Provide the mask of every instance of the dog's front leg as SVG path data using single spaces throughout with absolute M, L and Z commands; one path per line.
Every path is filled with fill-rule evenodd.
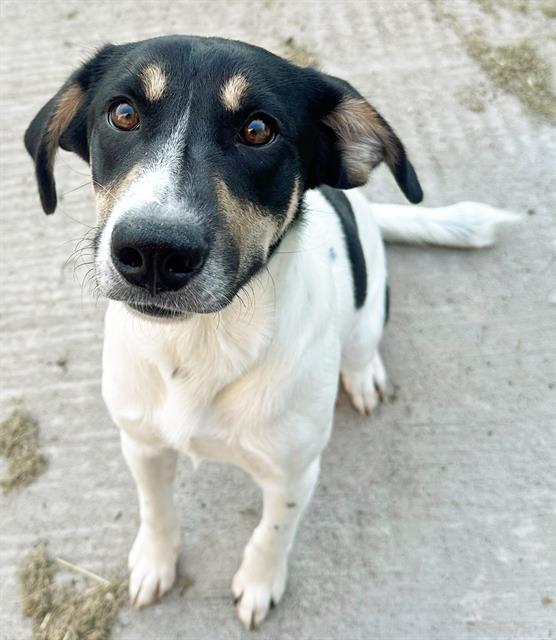
M 173 586 L 176 576 L 176 566 L 179 544 L 179 535 L 172 495 L 177 456 L 176 452 L 168 449 L 153 449 L 140 444 L 122 431 L 121 439 L 123 454 L 134 478 L 138 493 L 140 512 L 140 528 L 129 555 L 130 582 L 129 587 L 131 601 L 134 606 L 140 607 L 153 603 Z
M 232 582 L 232 589 L 236 602 L 239 618 L 248 629 L 252 629 L 264 619 L 270 607 L 279 602 L 286 586 L 288 554 L 291 548 L 300 519 L 310 499 L 318 479 L 320 459 L 316 459 L 303 473 L 288 474 L 282 481 L 254 478 L 263 489 L 263 512 L 261 520 L 244 550 L 243 561 Z

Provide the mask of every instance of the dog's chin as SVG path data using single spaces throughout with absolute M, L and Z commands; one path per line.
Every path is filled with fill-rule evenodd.
M 133 291 L 121 287 L 107 286 L 101 281 L 98 288 L 102 296 L 110 300 L 124 303 L 127 309 L 131 311 L 134 315 L 159 321 L 176 321 L 185 320 L 195 315 L 206 315 L 216 313 L 228 306 L 233 296 L 213 295 L 211 300 L 191 299 L 192 295 L 185 295 L 167 298 L 164 294 L 158 297 L 138 295 Z
M 127 307 L 135 314 L 157 320 L 166 321 L 177 321 L 184 320 L 194 314 L 190 311 L 185 311 L 171 310 L 166 308 L 151 304 L 131 303 L 127 303 Z
M 170 308 L 160 305 L 148 303 L 125 301 L 126 307 L 136 315 L 146 318 L 161 321 L 182 321 L 197 315 L 207 315 L 219 312 L 228 305 L 228 301 L 223 304 L 212 304 L 208 306 L 189 306 L 185 308 Z

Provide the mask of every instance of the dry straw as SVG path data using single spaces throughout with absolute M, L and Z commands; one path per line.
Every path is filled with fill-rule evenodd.
M 5 456 L 7 463 L 4 476 L 0 481 L 2 488 L 7 492 L 27 486 L 46 469 L 46 462 L 40 452 L 38 437 L 38 426 L 36 421 L 29 413 L 18 407 L 6 418 L 0 424 L 0 452 Z
M 23 614 L 31 619 L 33 630 L 31 640 L 107 640 L 112 626 L 126 597 L 127 581 L 123 579 L 107 580 L 87 570 L 59 558 L 54 561 L 48 555 L 46 542 L 41 542 L 36 545 L 22 561 L 19 568 L 19 580 Z M 58 565 L 91 579 L 95 584 L 79 591 L 72 585 L 55 585 L 55 577 Z

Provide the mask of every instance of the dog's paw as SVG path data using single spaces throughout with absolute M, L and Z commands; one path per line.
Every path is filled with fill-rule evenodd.
M 386 374 L 378 350 L 371 361 L 366 368 L 359 372 L 342 373 L 341 377 L 343 386 L 355 409 L 363 416 L 370 414 L 384 397 L 386 390 Z
M 129 587 L 130 600 L 134 607 L 140 608 L 158 601 L 163 594 L 170 590 L 176 580 L 176 567 L 178 552 L 179 535 L 177 531 L 166 533 L 154 532 L 142 524 L 139 532 L 130 552 L 128 563 L 130 572 Z
M 263 552 L 248 544 L 245 550 L 243 561 L 232 582 L 232 588 L 238 616 L 246 629 L 251 630 L 258 626 L 265 618 L 270 608 L 277 604 L 281 599 L 285 589 L 287 574 L 287 557 L 282 554 L 276 555 Z

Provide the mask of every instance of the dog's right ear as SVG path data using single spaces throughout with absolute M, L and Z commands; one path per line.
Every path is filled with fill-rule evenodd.
M 50 214 L 55 211 L 57 203 L 56 187 L 53 172 L 55 155 L 59 146 L 66 150 L 74 152 L 89 163 L 89 150 L 87 121 L 88 109 L 95 86 L 105 73 L 109 62 L 113 57 L 117 47 L 113 45 L 106 45 L 76 71 L 70 77 L 54 97 L 45 104 L 29 125 L 24 137 L 25 147 L 35 162 L 35 171 L 41 203 L 45 213 Z
M 423 194 L 417 175 L 401 141 L 386 120 L 348 83 L 341 79 L 308 69 L 303 71 L 308 76 L 307 85 L 311 87 L 310 100 L 313 115 L 317 117 L 319 124 L 319 133 L 314 143 L 315 155 L 308 181 L 309 188 L 325 184 L 340 189 L 348 189 L 366 184 L 372 170 L 384 160 L 387 164 L 399 187 L 410 202 L 417 203 L 422 200 Z

